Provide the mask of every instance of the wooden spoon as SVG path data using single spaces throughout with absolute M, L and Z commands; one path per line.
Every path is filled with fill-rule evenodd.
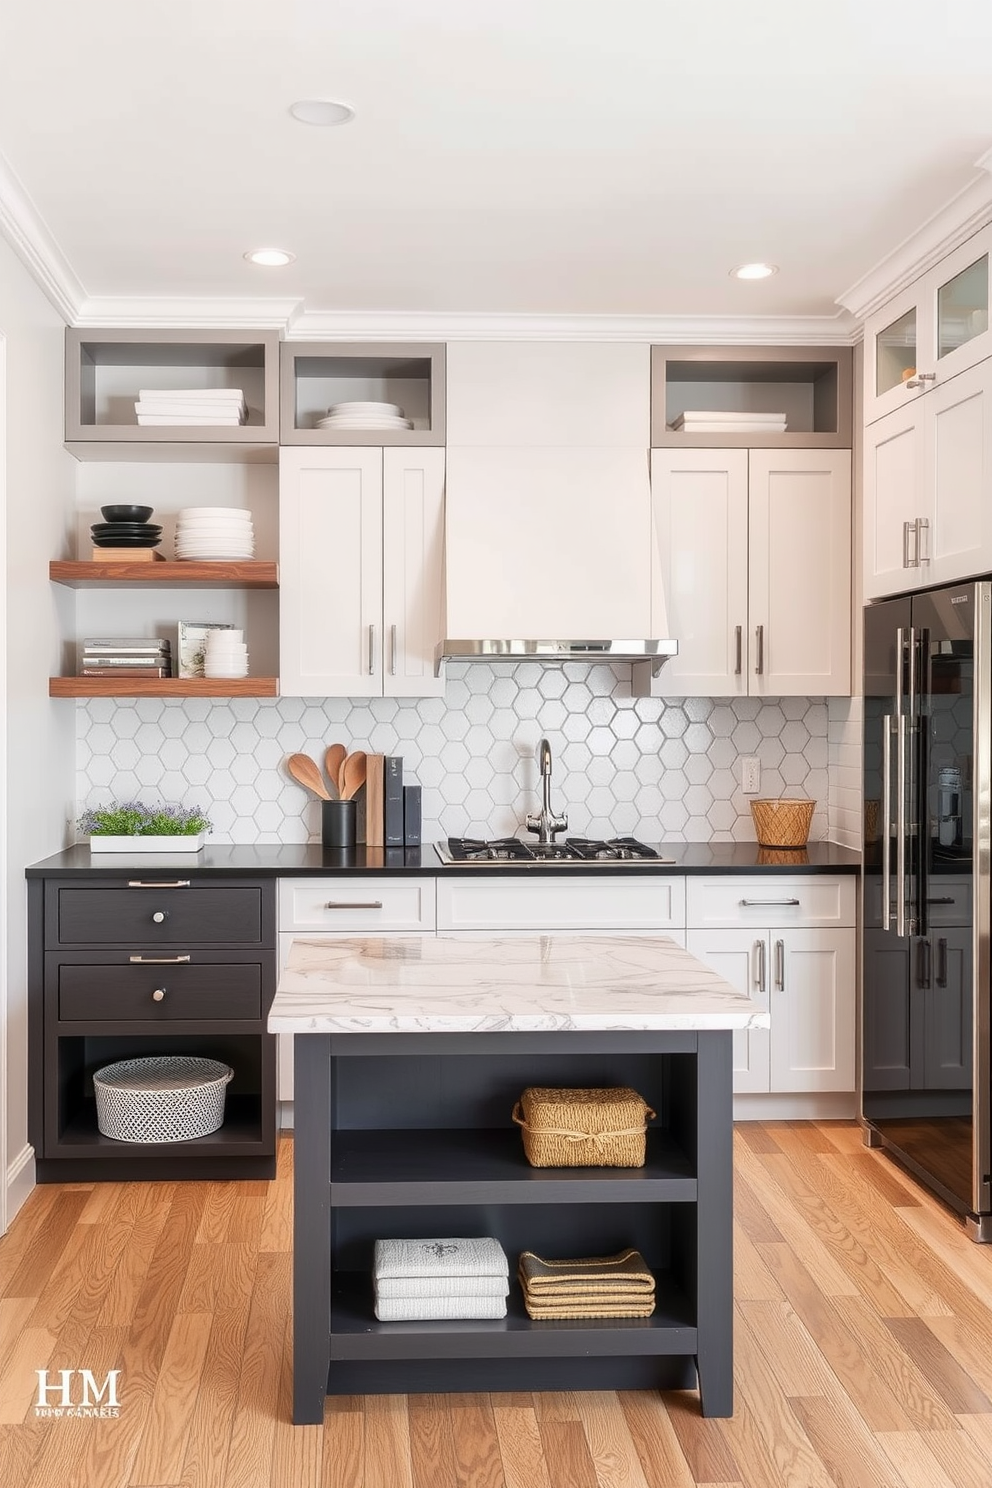
M 357 751 L 347 756 L 344 763 L 341 780 L 341 799 L 346 800 L 352 799 L 366 782 L 367 764 L 367 757 L 365 751 Z
M 290 756 L 287 762 L 287 770 L 295 780 L 323 800 L 330 800 L 331 798 L 326 789 L 319 769 L 315 762 L 305 755 L 297 753 Z
M 325 770 L 332 787 L 340 797 L 341 789 L 341 770 L 347 755 L 346 747 L 339 743 L 334 743 L 327 747 L 325 755 Z

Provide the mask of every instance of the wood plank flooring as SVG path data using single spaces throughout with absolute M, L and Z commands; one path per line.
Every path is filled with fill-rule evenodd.
M 703 1420 L 694 1393 L 611 1392 L 342 1398 L 328 1400 L 323 1426 L 293 1428 L 289 1419 L 292 1141 L 283 1138 L 275 1182 L 65 1185 L 38 1187 L 0 1245 L 0 1486 L 6 1488 L 717 1488 L 992 1488 L 992 1247 L 973 1246 L 956 1220 L 880 1153 L 865 1149 L 854 1123 L 748 1123 L 736 1130 L 736 1413 L 730 1421 Z M 108 1370 L 120 1369 L 119 1416 L 100 1419 L 41 1418 L 35 1414 L 37 1370 L 90 1369 L 100 1383 Z

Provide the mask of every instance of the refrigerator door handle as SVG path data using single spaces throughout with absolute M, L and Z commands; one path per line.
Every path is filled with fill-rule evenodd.
M 891 745 L 893 714 L 885 714 L 882 719 L 883 735 L 881 825 L 882 838 L 881 847 L 882 854 L 881 889 L 881 921 L 883 930 L 887 932 L 891 930 L 891 783 Z

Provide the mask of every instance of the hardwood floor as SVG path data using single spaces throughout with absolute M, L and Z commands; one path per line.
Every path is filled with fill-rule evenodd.
M 992 1248 L 972 1245 L 957 1222 L 878 1152 L 866 1151 L 854 1123 L 752 1123 L 736 1129 L 736 1414 L 731 1420 L 703 1420 L 694 1393 L 432 1395 L 329 1399 L 323 1427 L 294 1428 L 289 1421 L 292 1142 L 283 1139 L 275 1183 L 44 1186 L 36 1190 L 0 1245 L 0 1486 L 6 1488 L 491 1488 L 992 1488 Z M 119 1416 L 101 1419 L 36 1417 L 39 1368 L 56 1385 L 59 1371 L 89 1369 L 100 1386 L 108 1370 L 119 1369 Z

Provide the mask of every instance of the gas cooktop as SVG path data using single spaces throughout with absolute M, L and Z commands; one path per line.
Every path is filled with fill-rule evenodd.
M 435 843 L 435 849 L 442 863 L 447 866 L 479 866 L 487 868 L 535 863 L 565 866 L 585 863 L 600 866 L 629 866 L 647 861 L 663 864 L 674 863 L 674 859 L 661 857 L 657 850 L 627 836 L 608 840 L 595 840 L 573 837 L 548 845 L 526 842 L 516 836 L 488 841 L 454 838 Z

